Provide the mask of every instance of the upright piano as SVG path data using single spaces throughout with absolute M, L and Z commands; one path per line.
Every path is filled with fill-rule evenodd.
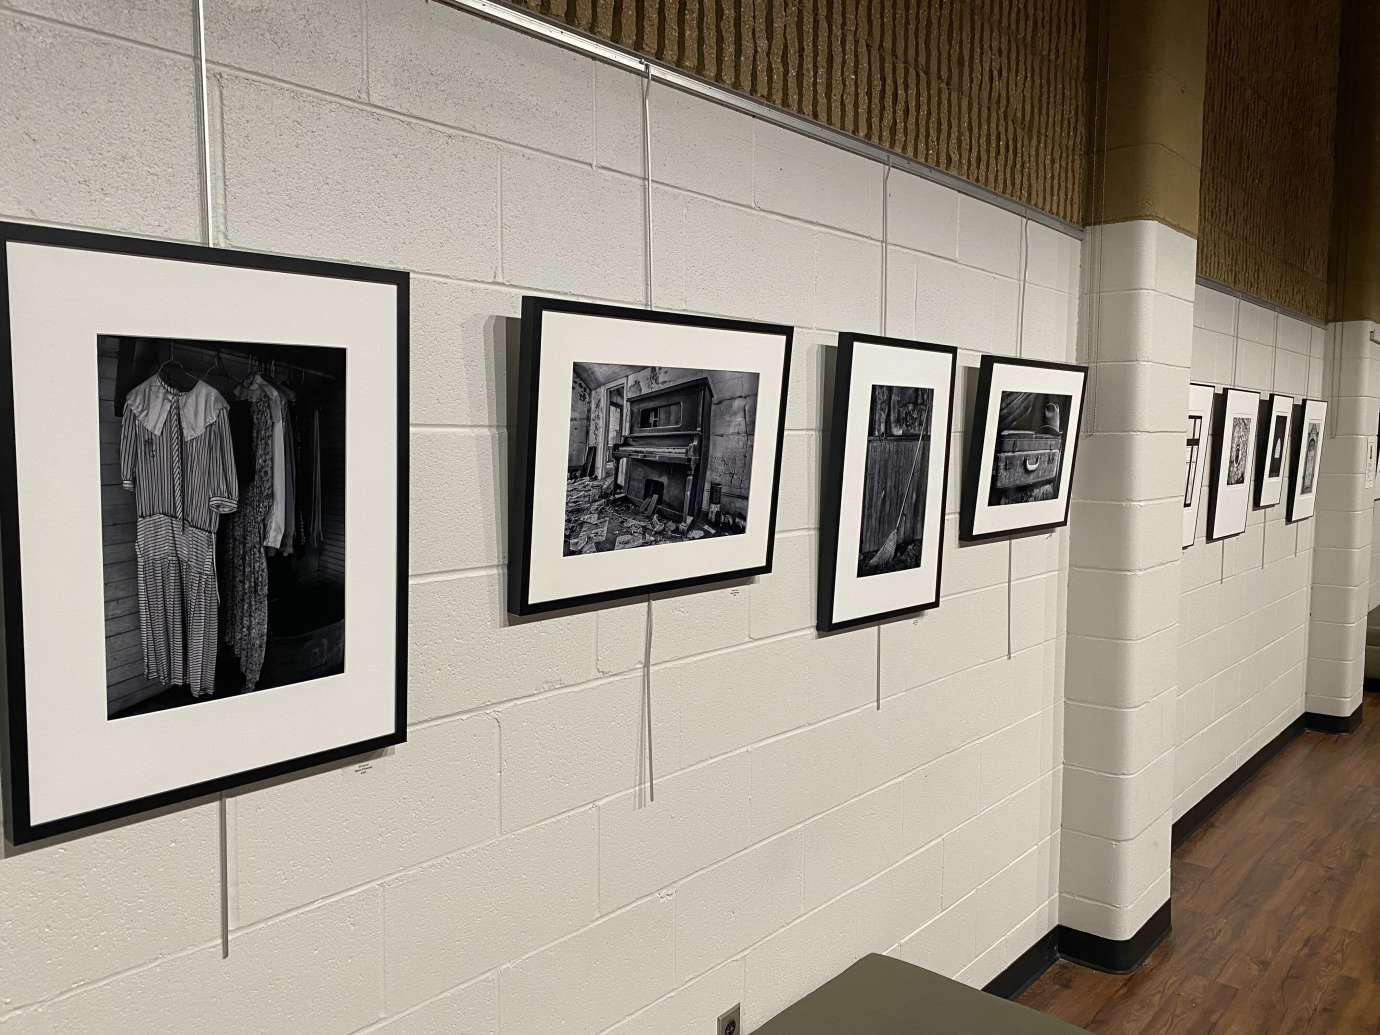
M 612 450 L 613 458 L 627 461 L 624 488 L 630 498 L 641 503 L 653 496 L 659 497 L 657 510 L 679 523 L 699 516 L 703 509 L 705 466 L 710 436 L 713 393 L 707 378 L 702 377 L 628 398 L 627 434 Z

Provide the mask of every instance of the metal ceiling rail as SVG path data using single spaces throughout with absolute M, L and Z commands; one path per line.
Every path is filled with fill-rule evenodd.
M 565 26 L 497 0 L 431 0 L 437 4 L 493 22 L 651 80 L 856 155 L 916 175 L 1035 222 L 1079 240 L 1085 237 L 1083 228 L 1027 204 L 1020 203 L 967 180 L 862 139 L 805 118 L 748 95 L 703 80 L 657 60 L 639 55 L 580 31 Z

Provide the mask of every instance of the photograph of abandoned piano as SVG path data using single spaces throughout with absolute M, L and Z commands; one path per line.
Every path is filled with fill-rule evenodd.
M 566 556 L 691 541 L 746 532 L 759 376 L 753 372 L 574 362 L 572 375 L 564 550 Z
M 793 330 L 788 326 L 527 295 L 523 300 L 517 393 L 518 424 L 510 478 L 509 542 L 514 544 L 507 596 L 508 612 L 523 616 L 763 574 L 771 571 Z

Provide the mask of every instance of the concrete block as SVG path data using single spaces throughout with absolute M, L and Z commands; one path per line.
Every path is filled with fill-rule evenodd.
M 445 994 L 415 1009 L 385 1020 L 374 1030 L 385 1035 L 440 1035 L 447 1032 L 460 1032 L 466 1035 L 498 1035 L 499 1029 L 497 976 L 489 975 Z
M 588 612 L 531 620 L 518 620 L 506 616 L 502 573 L 482 572 L 471 575 L 414 583 L 410 589 L 409 640 L 411 718 L 421 720 L 458 712 L 593 678 L 595 671 L 595 616 Z
M 387 999 L 391 1010 L 421 1003 L 455 986 L 583 928 L 597 918 L 597 828 L 595 811 L 591 809 L 456 853 L 384 882 L 383 893 L 388 922 L 384 940 Z
M 516 338 L 522 293 L 505 288 L 467 285 L 430 277 L 412 276 L 410 287 L 411 310 L 410 333 L 410 420 L 417 424 L 439 424 L 463 426 L 507 427 L 511 419 L 508 404 L 509 376 L 516 383 L 516 369 L 509 371 L 507 347 L 510 333 Z
M 816 231 L 809 227 L 763 213 L 757 213 L 690 195 L 685 200 L 684 230 L 680 249 L 685 272 L 685 305 L 692 310 L 791 324 L 814 309 L 814 264 L 796 259 L 813 254 Z
M 594 61 L 503 26 L 424 0 L 403 0 L 384 4 L 368 3 L 368 96 L 377 105 L 499 140 L 571 157 L 587 164 L 592 158 L 595 117 Z M 566 216 L 578 213 L 578 205 L 565 209 Z
M 561 160 L 515 151 L 504 151 L 502 159 L 502 279 L 524 287 L 641 303 L 646 293 L 645 262 L 644 198 L 642 186 L 621 176 Z M 551 207 L 553 197 L 562 199 L 560 218 L 553 218 Z
M 205 4 L 206 53 L 210 61 L 356 99 L 366 98 L 365 14 L 358 4 L 343 4 L 338 0 L 296 0 L 267 4 L 259 0 L 211 0 Z M 394 56 L 400 41 L 374 38 L 370 39 L 371 59 L 385 61 Z M 409 44 L 414 47 L 424 36 L 416 36 Z
M 804 872 L 803 907 L 807 911 L 821 905 L 898 861 L 902 856 L 902 784 L 892 783 L 861 796 L 806 823 L 803 829 L 804 847 Z
M 750 634 L 754 639 L 810 628 L 815 624 L 817 548 L 817 539 L 814 533 L 799 534 L 791 533 L 778 536 L 775 544 L 772 574 L 757 577 L 746 589 L 749 612 Z
M 5 96 L 5 118 L 0 121 L 0 214 L 8 217 L 202 241 L 195 68 L 191 60 L 0 13 L 0 95 Z M 67 5 L 54 2 L 34 4 L 42 13 L 105 25 L 110 17 L 136 31 L 152 28 L 173 33 L 167 14 L 156 11 L 139 15 L 101 14 L 94 4 Z
M 724 1009 L 724 1005 L 743 1001 L 745 960 L 739 958 L 679 986 L 671 993 L 609 1029 L 607 1035 L 700 1035 L 707 1017 L 716 1018 Z
M 1022 274 L 1022 217 L 983 200 L 960 194 L 958 205 L 958 239 L 957 258 L 960 263 L 1005 276 L 1019 278 Z
M 257 1031 L 268 1017 L 288 1030 L 353 1031 L 380 1018 L 384 1007 L 379 977 L 379 947 L 384 933 L 380 893 L 373 888 L 327 902 L 258 927 L 232 934 L 230 956 L 222 960 L 219 944 L 204 944 L 192 951 L 152 961 L 152 965 L 124 972 L 109 982 L 96 983 L 7 1018 L 5 1027 L 25 1035 L 56 1032 L 130 1032 L 171 1033 L 186 1030 L 186 1018 L 196 1018 L 223 1031 Z M 201 867 L 214 874 L 214 857 Z M 169 1013 L 169 1003 L 177 1004 L 175 1017 Z
M 205 805 L 86 835 L 63 845 L 10 856 L 4 860 L 5 880 L 0 886 L 0 907 L 6 919 L 0 926 L 0 952 L 6 960 L 0 1010 L 7 1012 L 56 996 L 80 984 L 124 971 L 211 939 L 218 931 L 219 878 L 215 868 L 218 832 L 215 808 Z M 39 1031 L 43 1025 L 30 1022 L 28 1030 Z
M 238 795 L 233 800 L 236 853 L 238 916 L 241 922 L 254 922 L 396 872 L 497 835 L 499 827 L 498 724 L 489 716 L 477 716 L 412 730 L 407 746 L 364 764 L 328 771 Z
M 883 165 L 760 120 L 751 123 L 754 136 L 752 182 L 754 202 L 758 208 L 877 239 L 881 236 Z
M 409 492 L 410 496 L 409 572 L 419 574 L 494 565 L 504 562 L 502 530 L 506 528 L 507 478 L 507 433 L 480 429 L 423 429 L 411 431 Z
M 916 175 L 893 169 L 888 178 L 888 239 L 896 245 L 950 259 L 957 259 L 958 235 L 959 193 L 948 187 Z M 1041 254 L 1040 272 L 1055 277 L 1059 274 L 1057 249 L 1049 245 Z
M 600 857 L 600 909 L 604 914 L 660 889 L 750 845 L 749 770 L 747 754 L 741 753 L 656 780 L 654 800 L 648 801 L 644 791 L 631 791 L 598 805 Z
M 501 1017 L 504 1026 L 520 1032 L 566 1033 L 599 1031 L 672 990 L 675 984 L 674 899 L 668 896 L 642 901 L 499 971 Z
M 1078 238 L 1030 220 L 1027 226 L 1027 280 L 1029 284 L 1050 288 L 1076 297 L 1080 292 L 1081 243 Z
M 499 152 L 496 146 L 470 137 L 368 111 L 301 92 L 227 75 L 221 77 L 225 164 L 226 237 L 236 246 L 356 261 L 481 280 L 495 279 L 499 263 Z
M 677 887 L 675 896 L 676 916 L 677 974 L 681 982 L 714 966 L 787 925 L 802 912 L 802 884 L 803 832 L 797 829 L 753 847 L 689 878 Z
M 1174 752 L 1166 752 L 1140 772 L 1133 774 L 1108 774 L 1067 765 L 1064 769 L 1063 802 L 1063 828 L 1121 841 L 1136 837 L 1169 807 L 1173 799 Z
M 645 725 L 640 677 L 621 677 L 508 705 L 497 713 L 502 731 L 502 811 L 504 830 L 514 830 L 556 814 L 636 786 L 640 776 L 640 749 Z
M 876 242 L 827 231 L 818 231 L 815 235 L 814 259 L 815 275 L 811 324 L 816 327 L 867 332 L 879 332 L 881 247 Z

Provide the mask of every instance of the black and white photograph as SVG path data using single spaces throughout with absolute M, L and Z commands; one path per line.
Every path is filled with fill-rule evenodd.
M 5 784 L 7 835 L 20 844 L 393 745 L 406 740 L 407 406 L 408 276 L 394 271 L 0 222 L 0 243 L 7 271 L 0 381 L 0 515 L 5 596 L 15 634 L 6 639 L 9 743 Z
M 1289 462 L 1290 482 L 1287 499 L 1286 518 L 1291 522 L 1308 519 L 1314 516 L 1318 475 L 1320 469 L 1328 402 L 1311 398 L 1302 400 L 1294 409 L 1292 443 Z
M 1209 384 L 1191 383 L 1189 388 L 1183 504 L 1183 532 L 1182 547 L 1187 548 L 1193 545 L 1197 537 L 1201 497 L 1201 488 L 1208 446 L 1208 431 L 1211 418 L 1215 387 Z
M 960 534 L 967 541 L 1019 532 L 1051 529 L 1066 523 L 1086 378 L 1085 367 L 984 355 L 980 372 L 974 416 L 974 432 L 969 441 Z
M 1373 501 L 1380 502 L 1380 419 L 1377 420 L 1377 432 L 1375 448 L 1375 464 L 1373 465 L 1374 485 Z
M 1288 431 L 1295 400 L 1292 396 L 1273 393 L 1261 403 L 1259 414 L 1260 429 L 1255 470 L 1255 504 L 1258 509 L 1276 506 L 1282 498 L 1285 466 L 1288 449 Z
M 103 453 L 101 466 L 108 714 L 111 720 L 258 691 L 344 671 L 346 350 L 99 335 L 96 344 L 100 375 L 99 416 Z
M 748 521 L 759 374 L 753 372 L 576 362 L 572 369 L 569 466 L 566 490 L 564 552 L 566 556 L 697 541 L 709 537 L 744 534 Z
M 825 632 L 917 612 L 938 605 L 956 357 L 953 347 L 904 340 L 844 333 L 835 352 L 834 395 L 827 437 L 821 524 L 818 630 Z
M 520 616 L 769 572 L 784 424 L 785 388 L 792 332 L 788 327 L 528 296 L 524 298 L 518 376 L 520 422 L 510 486 L 509 529 L 514 559 L 509 572 L 508 611 Z
M 1215 540 L 1239 534 L 1244 531 L 1250 506 L 1250 478 L 1255 452 L 1256 428 L 1260 418 L 1260 397 L 1259 392 L 1229 387 L 1217 396 L 1210 486 L 1207 539 Z

